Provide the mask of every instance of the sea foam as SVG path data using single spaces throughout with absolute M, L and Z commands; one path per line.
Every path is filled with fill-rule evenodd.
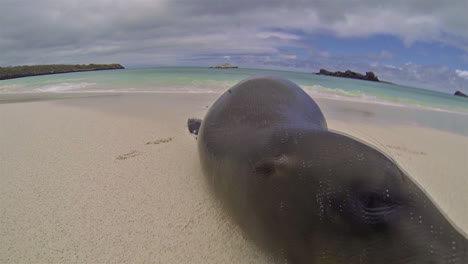
M 314 98 L 322 98 L 332 100 L 360 103 L 372 104 L 416 109 L 430 110 L 434 111 L 468 115 L 468 113 L 462 110 L 441 108 L 437 106 L 433 105 L 424 105 L 420 103 L 414 102 L 407 100 L 406 102 L 404 98 L 393 98 L 389 96 L 385 97 L 374 96 L 358 91 L 348 91 L 336 88 L 329 88 L 318 85 L 311 86 L 303 86 L 304 90 L 311 96 Z
M 88 87 L 94 85 L 96 85 L 96 83 L 81 82 L 82 83 L 63 83 L 52 85 L 45 86 L 38 88 L 34 89 L 35 91 L 42 92 L 58 92 L 71 91 L 80 89 Z

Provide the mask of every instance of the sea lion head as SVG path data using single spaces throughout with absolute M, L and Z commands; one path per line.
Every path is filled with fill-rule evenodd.
M 457 231 L 431 200 L 391 158 L 374 148 L 349 136 L 324 130 L 311 130 L 296 128 L 286 128 L 275 132 L 266 148 L 270 154 L 253 163 L 252 168 L 253 185 L 251 192 L 256 204 L 255 217 L 266 223 L 266 232 L 273 232 L 282 256 L 300 263 L 467 263 L 467 241 L 464 235 Z

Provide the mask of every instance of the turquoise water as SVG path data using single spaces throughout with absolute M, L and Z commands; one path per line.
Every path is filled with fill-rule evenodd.
M 222 93 L 239 81 L 250 76 L 262 74 L 274 75 L 286 78 L 298 84 L 305 90 L 314 97 L 318 97 L 406 107 L 428 108 L 433 110 L 454 112 L 468 114 L 468 99 L 439 92 L 397 85 L 323 76 L 319 76 L 309 73 L 251 69 L 226 69 L 193 68 L 154 68 L 88 72 L 40 76 L 0 81 L 0 96 L 4 94 L 37 93 L 47 94 L 68 93 L 90 93 L 94 92 L 107 93 Z

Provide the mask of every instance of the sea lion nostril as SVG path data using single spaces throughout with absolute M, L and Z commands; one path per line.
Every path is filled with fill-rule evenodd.
M 254 173 L 258 175 L 266 176 L 270 176 L 275 170 L 275 166 L 274 161 L 270 160 L 262 160 L 257 163 L 254 168 Z
M 273 166 L 267 165 L 266 164 L 255 168 L 255 173 L 257 174 L 266 175 L 270 175 L 274 170 Z

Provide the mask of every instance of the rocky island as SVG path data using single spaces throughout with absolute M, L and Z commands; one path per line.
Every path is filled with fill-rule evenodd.
M 320 69 L 319 73 L 314 74 L 321 75 L 348 78 L 364 80 L 378 82 L 383 82 L 385 81 L 380 81 L 377 76 L 372 72 L 366 72 L 366 75 L 365 75 L 348 70 L 344 72 L 339 71 L 333 72 L 328 71 L 324 69 Z
M 454 94 L 454 95 L 464 97 L 468 97 L 468 95 L 465 94 L 460 91 L 456 91 Z
M 44 65 L 24 66 L 0 67 L 0 80 L 18 78 L 32 76 L 64 73 L 75 72 L 90 71 L 105 70 L 124 69 L 123 65 L 117 64 L 104 64 L 72 65 L 68 65 L 56 64 L 54 65 Z
M 227 69 L 234 68 L 238 68 L 238 66 L 227 64 L 222 64 L 224 65 L 213 66 L 208 68 L 214 68 Z

